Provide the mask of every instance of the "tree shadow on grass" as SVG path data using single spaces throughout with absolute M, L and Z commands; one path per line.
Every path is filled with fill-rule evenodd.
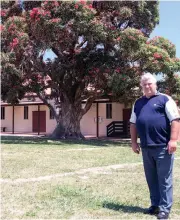
M 104 202 L 103 204 L 103 208 L 112 209 L 110 210 L 118 211 L 122 211 L 126 213 L 144 213 L 144 212 L 146 209 L 136 206 L 133 206 L 121 204 L 108 202 Z
M 1 143 L 4 144 L 15 144 L 22 145 L 26 144 L 33 145 L 33 144 L 45 146 L 57 145 L 67 147 L 72 147 L 72 145 L 87 145 L 87 146 L 96 148 L 101 147 L 112 147 L 113 144 L 113 147 L 129 147 L 131 143 L 130 144 L 130 140 L 120 139 L 109 140 L 103 139 L 95 139 L 77 140 L 56 140 L 45 137 L 33 137 L 15 136 L 1 136 Z

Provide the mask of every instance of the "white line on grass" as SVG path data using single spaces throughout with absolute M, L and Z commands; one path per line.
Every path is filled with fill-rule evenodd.
M 39 182 L 47 180 L 48 181 L 55 178 L 60 177 L 71 176 L 76 174 L 80 174 L 81 175 L 87 173 L 92 173 L 99 174 L 103 173 L 108 170 L 115 169 L 132 168 L 135 166 L 143 165 L 142 164 L 142 162 L 137 162 L 139 163 L 132 163 L 118 164 L 106 166 L 100 167 L 95 167 L 83 169 L 81 169 L 77 171 L 72 172 L 62 173 L 46 176 L 42 176 L 34 178 L 21 178 L 13 180 L 9 179 L 0 179 L 0 182 L 5 183 L 16 184 L 32 182 Z M 180 159 L 180 157 L 177 157 L 176 160 Z
M 52 179 L 53 178 L 61 177 L 70 176 L 77 174 L 81 174 L 80 175 L 87 173 L 101 173 L 105 171 L 105 170 L 114 169 L 129 167 L 133 167 L 135 166 L 142 165 L 142 162 L 138 162 L 140 163 L 134 163 L 128 164 L 130 163 L 120 164 L 112 165 L 100 167 L 95 167 L 83 169 L 78 170 L 78 171 L 62 173 L 52 175 L 36 177 L 37 178 L 19 178 L 14 180 L 8 179 L 0 179 L 1 182 L 6 183 L 10 183 L 15 184 L 19 183 L 34 182 L 38 182 L 47 180 L 47 181 Z

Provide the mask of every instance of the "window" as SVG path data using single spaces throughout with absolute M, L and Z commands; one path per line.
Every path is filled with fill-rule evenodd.
M 50 111 L 50 119 L 54 119 L 55 118 L 53 113 L 51 109 Z
M 1 120 L 5 119 L 5 107 L 1 107 Z
M 28 119 L 28 106 L 25 106 L 24 109 L 24 119 Z
M 111 103 L 107 103 L 106 106 L 106 117 L 107 119 L 111 119 L 112 117 L 112 104 Z

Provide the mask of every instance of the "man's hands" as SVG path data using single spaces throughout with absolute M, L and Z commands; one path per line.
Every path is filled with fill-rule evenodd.
M 168 147 L 168 151 L 170 155 L 171 154 L 175 152 L 177 148 L 177 141 L 171 140 L 170 140 L 167 147 Z
M 140 153 L 140 148 L 138 143 L 137 142 L 137 134 L 136 125 L 131 123 L 130 126 L 130 131 L 132 144 L 131 145 L 133 151 L 138 154 Z
M 171 133 L 170 140 L 167 147 L 168 149 L 169 154 L 171 154 L 175 152 L 177 148 L 177 142 L 179 134 L 180 128 L 180 126 L 179 119 L 176 119 L 172 121 L 171 124 Z
M 177 148 L 177 141 L 170 140 L 168 144 L 168 150 L 169 154 L 171 154 L 175 152 Z M 138 154 L 140 153 L 140 148 L 138 143 L 132 143 L 131 146 L 133 151 Z
M 134 152 L 135 153 L 139 154 L 140 152 L 140 148 L 138 143 L 132 143 L 131 145 L 132 149 Z

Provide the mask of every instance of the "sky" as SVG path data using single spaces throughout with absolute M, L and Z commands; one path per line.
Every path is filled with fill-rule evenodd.
M 160 18 L 159 25 L 156 26 L 154 30 L 150 36 L 150 38 L 153 38 L 155 36 L 161 36 L 171 41 L 176 47 L 176 55 L 179 59 L 180 57 L 180 1 L 160 1 L 159 8 L 159 12 Z
M 159 8 L 159 25 L 157 25 L 153 31 L 150 36 L 150 38 L 152 38 L 156 36 L 160 36 L 165 38 L 169 40 L 175 45 L 176 49 L 176 57 L 180 58 L 180 1 L 169 1 L 165 0 L 167 1 L 160 1 Z M 163 75 L 159 74 L 156 76 L 157 80 L 161 80 Z M 180 75 L 179 71 L 178 74 Z
M 180 1 L 163 1 L 161 0 L 159 6 L 159 12 L 160 18 L 159 25 L 157 25 L 153 31 L 150 36 L 150 38 L 152 38 L 156 36 L 161 36 L 168 39 L 169 40 L 176 46 L 176 55 L 179 59 L 180 57 Z M 45 54 L 44 59 L 47 59 L 47 57 L 54 57 L 52 53 L 50 52 L 49 52 Z

